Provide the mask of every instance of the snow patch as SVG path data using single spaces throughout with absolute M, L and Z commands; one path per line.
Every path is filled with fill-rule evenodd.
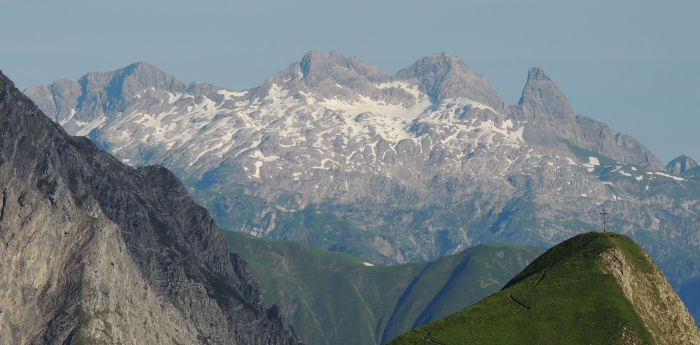
M 599 166 L 600 164 L 599 160 L 595 157 L 591 156 L 588 157 L 588 162 L 581 165 L 586 168 L 588 172 L 593 172 L 596 166 Z
M 510 118 L 502 123 L 502 128 L 505 129 L 513 128 L 515 126 Z
M 633 175 L 624 171 L 625 170 L 620 170 L 617 172 L 621 175 L 629 177 L 632 177 Z
M 424 112 L 431 105 L 429 99 L 425 98 L 408 107 L 401 104 L 394 104 L 372 99 L 364 95 L 360 95 L 358 100 L 352 101 L 348 101 L 337 99 L 324 99 L 318 101 L 318 105 L 324 108 L 343 115 L 342 119 L 345 124 L 346 131 L 352 129 L 352 134 L 359 133 L 370 135 L 369 125 L 378 134 L 388 141 L 397 142 L 404 139 L 413 137 L 408 131 L 411 122 Z
M 169 99 L 168 100 L 168 104 L 172 104 L 176 102 L 182 98 L 183 94 L 177 93 L 179 94 L 173 94 L 167 91 Z
M 280 158 L 279 157 L 279 156 L 274 155 L 266 156 L 259 150 L 255 150 L 252 155 L 248 156 L 251 158 L 256 158 L 263 162 L 272 162 Z
M 254 164 L 255 168 L 255 172 L 251 177 L 253 178 L 260 179 L 260 169 L 263 165 L 263 162 L 261 161 L 256 161 Z
M 655 175 L 662 176 L 668 178 L 670 178 L 677 181 L 686 181 L 686 179 L 679 177 L 667 174 L 668 173 L 658 172 L 654 172 Z
M 80 136 L 87 136 L 94 129 L 100 126 L 106 122 L 107 118 L 105 116 L 101 116 L 89 122 L 77 121 L 75 122 L 77 126 L 82 127 L 73 135 Z
M 247 90 L 239 92 L 226 90 L 218 90 L 217 93 L 223 95 L 225 99 L 226 100 L 238 97 L 242 97 L 246 95 L 248 92 Z

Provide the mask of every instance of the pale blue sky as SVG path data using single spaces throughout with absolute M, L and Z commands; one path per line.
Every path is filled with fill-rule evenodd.
M 188 83 L 197 80 L 235 89 L 243 89 L 256 86 L 267 77 L 285 68 L 309 50 L 335 50 L 347 55 L 354 55 L 392 74 L 420 57 L 434 52 L 445 51 L 458 55 L 474 70 L 487 78 L 508 104 L 517 103 L 529 66 L 540 66 L 558 84 L 572 104 L 576 112 L 608 123 L 612 128 L 640 139 L 665 163 L 680 153 L 700 159 L 700 1 L 517 1 L 513 0 L 435 1 L 331 1 L 224 1 L 204 0 L 198 1 L 0 0 L 0 68 L 21 88 L 62 78 L 76 79 L 86 72 L 113 70 L 137 61 L 148 61 Z

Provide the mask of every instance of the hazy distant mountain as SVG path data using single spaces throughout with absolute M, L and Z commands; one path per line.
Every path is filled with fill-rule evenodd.
M 434 261 L 390 266 L 373 265 L 344 253 L 330 252 L 290 241 L 268 240 L 255 238 L 240 232 L 224 231 L 223 235 L 232 251 L 240 254 L 248 263 L 261 288 L 266 302 L 279 305 L 282 313 L 307 345 L 363 345 L 382 344 L 411 329 L 464 308 L 497 291 L 541 252 L 537 248 L 506 245 L 480 245 L 451 256 L 442 257 Z
M 503 290 L 463 310 L 405 334 L 389 343 L 393 345 L 406 344 L 441 344 L 445 345 L 484 344 L 504 345 L 509 344 L 670 344 L 681 345 L 700 344 L 700 333 L 688 311 L 659 270 L 639 246 L 626 236 L 615 234 L 590 233 L 577 236 L 548 250 L 508 283 Z
M 666 169 L 669 173 L 677 175 L 681 175 L 689 173 L 694 169 L 698 167 L 697 162 L 687 156 L 681 155 L 670 162 L 666 165 Z
M 689 175 L 671 174 L 642 144 L 627 135 L 614 133 L 604 124 L 574 113 L 560 89 L 539 68 L 531 68 L 519 103 L 508 107 L 486 81 L 455 56 L 445 53 L 429 55 L 391 76 L 357 58 L 333 53 L 311 52 L 289 68 L 267 79 L 262 85 L 245 91 L 233 91 L 198 82 L 187 86 L 149 64 L 138 63 L 113 72 L 88 74 L 77 81 L 58 81 L 49 86 L 34 86 L 25 92 L 72 134 L 87 136 L 125 162 L 137 166 L 158 162 L 173 170 L 222 227 L 240 229 L 257 236 L 296 240 L 323 248 L 355 254 L 373 262 L 398 263 L 431 259 L 484 242 L 506 242 L 547 247 L 575 234 L 601 228 L 599 212 L 607 208 L 609 229 L 634 236 L 658 263 L 672 282 L 679 288 L 700 280 L 700 183 Z
M 300 344 L 293 332 L 283 324 L 275 308 L 265 310 L 257 287 L 244 261 L 237 255 L 229 253 L 216 226 L 205 209 L 195 204 L 177 178 L 165 168 L 152 165 L 135 169 L 123 164 L 85 138 L 68 136 L 62 128 L 48 118 L 0 72 L 0 255 L 0 344 Z M 70 96 L 66 97 L 58 108 L 70 103 Z M 103 98 L 118 102 L 111 94 Z

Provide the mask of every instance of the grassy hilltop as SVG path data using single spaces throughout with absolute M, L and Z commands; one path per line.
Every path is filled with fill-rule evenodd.
M 586 233 L 567 240 L 545 252 L 516 276 L 500 291 L 463 310 L 409 332 L 391 341 L 390 345 L 425 344 L 671 344 L 700 344 L 700 335 L 685 307 L 653 263 L 639 246 L 626 236 L 612 233 Z

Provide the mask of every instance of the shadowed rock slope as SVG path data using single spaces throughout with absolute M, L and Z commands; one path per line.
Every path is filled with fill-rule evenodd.
M 501 291 L 468 308 L 437 321 L 416 329 L 394 340 L 390 344 L 591 344 L 700 344 L 700 334 L 686 308 L 656 266 L 641 248 L 629 238 L 623 235 L 607 233 L 586 233 L 570 239 L 548 250 L 508 283 Z
M 150 166 L 134 169 L 123 164 L 91 143 L 89 139 L 67 135 L 61 127 L 42 114 L 39 108 L 17 90 L 9 79 L 0 73 L 0 273 L 0 344 L 299 344 L 296 336 L 283 323 L 274 308 L 265 311 L 258 288 L 246 264 L 237 254 L 229 254 L 214 222 L 205 209 L 194 203 L 176 177 L 165 168 Z

